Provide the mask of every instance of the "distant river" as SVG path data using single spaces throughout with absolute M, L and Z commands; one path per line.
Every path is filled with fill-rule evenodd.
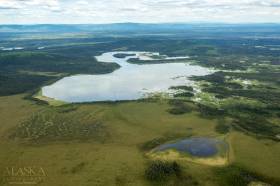
M 158 53 L 138 52 L 109 52 L 96 57 L 99 62 L 114 62 L 119 64 L 121 68 L 109 74 L 91 75 L 77 75 L 66 77 L 49 86 L 42 87 L 42 94 L 44 96 L 67 102 L 89 102 L 106 101 L 129 100 L 136 100 L 140 98 L 143 98 L 150 93 L 161 93 L 163 92 L 168 93 L 171 86 L 186 85 L 190 85 L 193 83 L 187 78 L 191 76 L 198 76 L 210 74 L 211 70 L 200 66 L 192 65 L 185 63 L 173 63 L 151 64 L 140 65 L 136 64 L 131 64 L 126 61 L 132 58 L 138 58 L 148 60 L 155 60 L 151 56 L 155 56 L 159 55 Z M 130 55 L 123 58 L 117 58 L 113 56 L 116 54 L 125 54 L 136 54 L 133 56 Z M 176 58 L 170 58 L 166 57 L 162 60 L 176 60 Z M 178 57 L 179 60 L 185 57 Z

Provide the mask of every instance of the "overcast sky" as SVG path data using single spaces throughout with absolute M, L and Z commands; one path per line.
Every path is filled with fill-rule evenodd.
M 233 22 L 237 23 L 242 22 L 276 22 L 280 23 L 280 0 L 0 0 L 0 24 L 15 24 L 54 23 L 105 23 L 128 22 L 143 22 L 150 23 L 173 22 Z

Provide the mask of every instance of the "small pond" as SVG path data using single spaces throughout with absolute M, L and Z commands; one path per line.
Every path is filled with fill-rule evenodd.
M 154 149 L 154 152 L 161 152 L 169 150 L 175 150 L 181 153 L 186 153 L 192 156 L 199 157 L 210 157 L 214 156 L 218 153 L 220 148 L 224 149 L 227 148 L 227 144 L 223 141 L 215 139 L 209 138 L 188 138 L 190 139 L 185 139 L 177 142 L 168 144 L 164 144 Z

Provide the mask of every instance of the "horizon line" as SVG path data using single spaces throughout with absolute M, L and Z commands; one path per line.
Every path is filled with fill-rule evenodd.
M 195 25 L 202 24 L 211 25 L 215 24 L 234 25 L 249 25 L 274 24 L 280 24 L 280 22 L 156 22 L 158 23 L 154 22 L 113 22 L 109 23 L 0 23 L 1 26 L 6 25 L 104 25 L 123 24 L 146 24 L 155 25 L 174 24 L 179 24 L 184 25 L 197 24 Z

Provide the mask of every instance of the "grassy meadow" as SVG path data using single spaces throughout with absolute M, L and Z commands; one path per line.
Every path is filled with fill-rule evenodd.
M 11 166 L 41 166 L 48 175 L 40 185 L 126 185 L 162 185 L 148 181 L 145 177 L 145 171 L 150 161 L 141 147 L 146 143 L 156 138 L 168 136 L 175 139 L 187 136 L 195 136 L 218 137 L 222 135 L 215 131 L 215 127 L 219 122 L 215 119 L 203 119 L 196 111 L 180 115 L 173 115 L 168 112 L 170 105 L 165 101 L 141 101 L 121 103 L 107 103 L 81 104 L 53 107 L 45 105 L 39 105 L 32 101 L 22 99 L 24 95 L 0 97 L 0 117 L 1 122 L 0 131 L 1 137 L 0 148 L 5 150 L 0 153 L 0 165 L 1 169 Z M 269 140 L 259 140 L 239 132 L 230 132 L 227 136 L 227 141 L 230 145 L 230 162 L 241 166 L 253 172 L 257 172 L 266 177 L 280 179 L 279 175 L 280 163 L 279 159 L 280 147 L 277 142 Z M 12 135 L 14 130 L 19 126 L 21 122 L 27 120 L 33 113 L 47 112 L 50 110 L 62 117 L 70 118 L 74 121 L 79 118 L 78 128 L 85 123 L 99 121 L 102 125 L 102 132 L 106 137 L 97 135 L 97 137 L 89 138 L 75 134 L 72 140 L 58 136 L 46 135 L 41 138 L 17 138 Z M 184 173 L 201 185 L 225 185 L 223 178 L 214 171 L 221 168 L 184 161 L 180 162 Z

